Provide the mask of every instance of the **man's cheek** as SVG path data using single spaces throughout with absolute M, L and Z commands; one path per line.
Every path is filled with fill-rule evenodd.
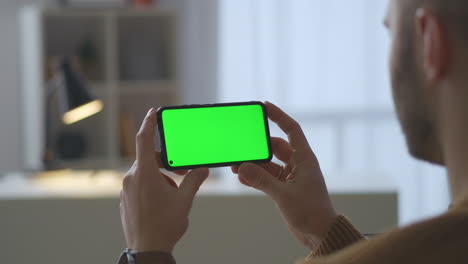
M 388 69 L 391 82 L 393 89 L 393 85 L 395 85 L 395 75 L 397 70 L 398 64 L 398 58 L 397 49 L 395 41 L 392 41 L 391 47 L 389 52 L 388 53 Z

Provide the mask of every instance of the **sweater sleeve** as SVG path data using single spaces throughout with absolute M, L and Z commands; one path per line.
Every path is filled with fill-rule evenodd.
M 329 229 L 327 233 L 319 246 L 314 250 L 310 254 L 307 259 L 324 256 L 331 254 L 340 250 L 360 240 L 365 239 L 363 235 L 354 227 L 346 217 L 339 215 L 335 220 Z
M 342 216 L 338 217 L 331 227 L 319 247 L 310 254 L 305 263 L 310 264 L 364 264 L 387 263 L 412 264 L 417 263 L 433 264 L 446 263 L 468 263 L 468 254 L 466 254 L 466 245 L 468 241 L 468 209 L 452 210 L 437 217 L 412 224 L 402 228 L 398 228 L 367 240 Z

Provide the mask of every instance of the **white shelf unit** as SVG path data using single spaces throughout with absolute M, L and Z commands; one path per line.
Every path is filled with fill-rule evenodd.
M 32 170 L 43 170 L 42 158 L 44 153 L 45 131 L 45 107 L 48 77 L 47 68 L 49 59 L 58 56 L 76 55 L 80 59 L 82 72 L 95 96 L 104 101 L 104 109 L 101 113 L 70 126 L 66 126 L 57 121 L 52 129 L 52 138 L 56 139 L 62 132 L 77 132 L 86 139 L 86 149 L 80 157 L 73 159 L 64 159 L 56 152 L 53 168 L 91 169 L 120 168 L 126 166 L 133 157 L 128 147 L 133 144 L 133 136 L 146 112 L 149 108 L 181 103 L 181 97 L 177 65 L 178 57 L 177 18 L 173 10 L 149 9 L 77 9 L 28 6 L 21 9 L 20 16 L 21 34 L 23 103 L 24 107 L 23 119 L 24 157 L 24 168 Z M 58 119 L 57 113 L 52 113 L 53 120 Z M 122 116 L 126 117 L 126 124 L 122 123 Z M 122 151 L 123 145 L 127 147 L 126 151 Z M 127 136 L 124 141 L 123 134 Z

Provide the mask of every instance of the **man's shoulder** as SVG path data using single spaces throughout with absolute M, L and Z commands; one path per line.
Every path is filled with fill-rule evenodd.
M 407 226 L 394 230 L 384 235 L 392 239 L 406 239 L 421 243 L 429 243 L 433 241 L 442 242 L 440 239 L 456 236 L 464 239 L 462 240 L 468 241 L 468 208 L 457 208 L 459 209 L 454 209 L 435 217 L 416 222 Z M 460 235 L 464 233 L 464 237 Z
M 425 220 L 419 221 L 407 226 L 395 231 L 400 232 L 410 232 L 414 231 L 418 232 L 424 230 L 425 230 L 425 233 L 432 234 L 436 234 L 442 232 L 442 230 L 446 232 L 452 230 L 464 231 L 468 232 L 468 207 L 459 207 L 450 210 L 438 216 L 433 217 Z
M 441 261 L 438 263 L 468 263 L 468 254 L 466 254 L 466 246 L 468 243 L 468 208 L 457 208 L 435 217 L 415 223 L 389 232 L 376 240 L 375 246 L 388 247 L 395 255 L 396 259 L 410 259 L 414 261 L 413 263 L 436 263 L 435 260 Z M 463 262 L 456 262 L 458 260 Z

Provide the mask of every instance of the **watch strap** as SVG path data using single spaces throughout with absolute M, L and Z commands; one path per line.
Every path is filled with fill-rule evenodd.
M 140 252 L 131 250 L 127 248 L 122 253 L 119 259 L 118 264 L 176 264 L 174 257 L 170 253 L 166 252 L 156 251 Z

